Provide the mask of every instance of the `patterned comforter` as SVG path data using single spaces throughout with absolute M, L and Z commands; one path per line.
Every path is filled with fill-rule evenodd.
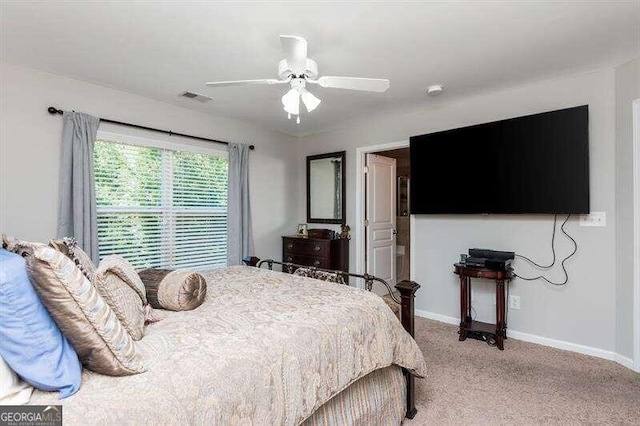
M 395 364 L 406 368 L 421 377 L 426 373 L 424 358 L 417 345 L 378 295 L 351 287 L 255 268 L 236 266 L 204 273 L 208 283 L 207 300 L 198 309 L 185 312 L 161 311 L 162 321 L 146 326 L 144 338 L 137 343 L 149 371 L 130 377 L 110 377 L 84 370 L 81 390 L 77 394 L 62 401 L 56 401 L 56 394 L 36 391 L 31 398 L 30 404 L 63 404 L 64 424 L 299 424 L 332 397 L 369 372 Z

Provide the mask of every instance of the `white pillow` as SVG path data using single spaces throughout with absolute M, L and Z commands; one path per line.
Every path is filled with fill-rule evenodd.
M 20 405 L 25 404 L 29 401 L 33 388 L 19 378 L 15 372 L 9 367 L 0 355 L 0 405 Z

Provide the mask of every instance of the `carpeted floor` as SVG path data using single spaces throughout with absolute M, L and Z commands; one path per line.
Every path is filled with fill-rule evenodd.
M 417 379 L 417 416 L 406 425 L 475 424 L 585 424 L 640 424 L 640 374 L 610 361 L 511 339 L 506 340 L 504 352 L 477 340 L 458 341 L 457 327 L 416 317 L 416 339 L 426 358 L 429 373 L 427 379 Z

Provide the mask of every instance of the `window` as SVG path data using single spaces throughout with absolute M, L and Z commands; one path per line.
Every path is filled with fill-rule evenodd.
M 94 168 L 96 188 L 99 252 L 101 258 L 113 254 L 121 254 L 136 268 L 150 267 L 167 268 L 191 268 L 200 269 L 227 266 L 227 159 L 222 153 L 197 150 L 177 150 L 127 143 L 99 134 L 94 148 Z

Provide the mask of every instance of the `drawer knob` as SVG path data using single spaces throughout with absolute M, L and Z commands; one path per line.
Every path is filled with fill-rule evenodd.
M 291 243 L 287 244 L 287 248 L 290 249 L 294 248 L 293 247 L 293 245 L 294 244 Z
M 320 261 L 319 260 L 315 260 L 314 263 L 315 267 L 316 266 L 320 265 Z
M 292 261 L 292 257 L 287 257 L 286 260 L 287 262 L 291 262 Z
M 321 247 L 319 246 L 315 246 L 314 248 L 314 252 L 315 251 L 317 252 L 321 250 Z

